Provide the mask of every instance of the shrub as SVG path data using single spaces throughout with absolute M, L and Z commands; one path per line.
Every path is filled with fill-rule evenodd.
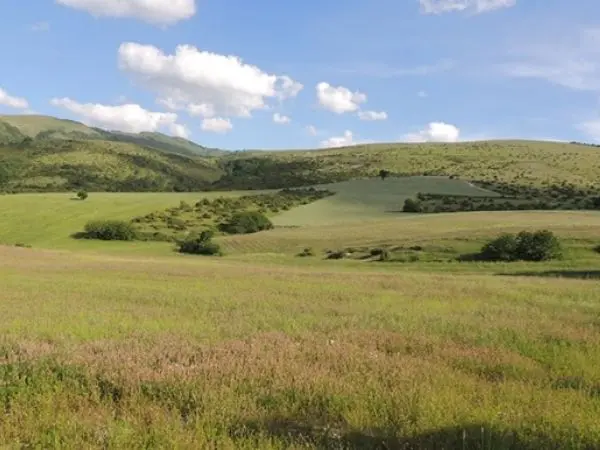
M 115 220 L 98 220 L 96 221 L 91 221 L 86 224 L 84 230 L 84 237 L 88 239 L 111 240 L 130 241 L 136 239 L 136 232 L 132 224 L 128 222 Z
M 315 254 L 312 248 L 305 248 L 305 249 L 297 255 L 300 257 L 310 257 L 315 256 Z
M 409 198 L 405 200 L 403 208 L 403 212 L 410 213 L 417 213 L 422 212 L 422 207 L 419 201 Z
M 516 259 L 518 243 L 515 236 L 511 234 L 504 234 L 483 246 L 480 255 L 482 260 L 491 261 L 512 261 Z
M 86 200 L 88 197 L 89 196 L 87 192 L 82 190 L 77 192 L 77 197 L 81 200 Z
M 226 233 L 233 234 L 245 234 L 254 233 L 265 230 L 272 229 L 274 224 L 263 214 L 257 211 L 249 211 L 234 214 L 229 221 L 220 225 L 220 230 Z
M 347 253 L 344 251 L 334 251 L 336 252 L 332 252 L 328 253 L 327 258 L 328 259 L 332 259 L 336 260 L 343 259 L 347 256 Z
M 533 232 L 523 231 L 517 235 L 517 258 L 526 261 L 543 261 L 555 259 L 561 256 L 561 246 L 559 241 L 551 231 L 545 230 Z
M 184 240 L 177 243 L 179 252 L 182 253 L 212 256 L 222 256 L 221 247 L 216 243 L 212 242 L 213 235 L 212 231 L 203 231 L 201 234 L 191 235 Z
M 375 248 L 370 250 L 370 255 L 373 256 L 378 256 L 383 255 L 381 254 L 385 252 L 385 249 L 379 248 Z
M 522 231 L 518 235 L 504 234 L 485 245 L 480 254 L 480 259 L 488 261 L 514 261 L 518 260 L 531 261 L 543 261 L 555 259 L 561 256 L 561 246 L 559 241 L 553 233 L 547 230 L 542 230 L 534 232 Z
M 594 250 L 596 253 L 600 253 L 600 245 L 599 245 L 595 247 Z

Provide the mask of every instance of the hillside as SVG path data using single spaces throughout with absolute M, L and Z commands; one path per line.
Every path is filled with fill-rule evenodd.
M 182 138 L 168 136 L 157 132 L 127 133 L 116 131 L 108 131 L 98 128 L 90 127 L 75 121 L 46 116 L 32 115 L 18 115 L 14 116 L 0 116 L 0 143 L 18 143 L 27 138 L 38 141 L 43 140 L 102 140 L 132 143 L 144 147 L 152 148 L 166 152 L 191 156 L 218 156 L 224 153 L 222 150 L 207 148 Z
M 218 165 L 206 159 L 173 154 L 125 143 L 96 140 L 79 141 L 73 140 L 60 140 L 50 141 L 42 140 L 29 143 L 25 146 L 10 146 L 0 147 L 0 186 L 7 191 L 60 191 L 82 189 L 93 191 L 185 191 L 206 189 L 222 175 Z

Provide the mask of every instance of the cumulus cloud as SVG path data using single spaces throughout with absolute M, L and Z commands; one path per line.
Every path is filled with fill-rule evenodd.
M 17 109 L 27 109 L 29 106 L 28 102 L 25 98 L 17 97 L 11 95 L 0 87 L 0 105 L 6 106 Z
M 354 141 L 354 136 L 351 130 L 346 130 L 343 136 L 335 136 L 325 140 L 321 142 L 321 146 L 326 148 L 330 148 L 350 146 L 356 143 Z
M 83 123 L 105 129 L 134 133 L 158 131 L 164 129 L 176 136 L 187 137 L 188 133 L 186 127 L 177 123 L 177 114 L 173 113 L 151 112 L 136 104 L 126 104 L 115 106 L 88 103 L 84 104 L 75 101 L 69 98 L 53 98 L 50 103 L 55 106 L 65 108 L 77 116 Z
M 439 14 L 455 12 L 470 12 L 476 14 L 484 13 L 506 8 L 514 7 L 518 0 L 419 0 L 422 14 Z
M 291 119 L 287 116 L 279 114 L 280 113 L 275 113 L 273 116 L 273 121 L 278 124 L 289 124 L 291 121 Z
M 367 96 L 359 91 L 353 92 L 347 88 L 342 86 L 336 87 L 325 82 L 321 82 L 316 87 L 318 100 L 321 107 L 337 114 L 341 114 L 349 112 L 355 112 L 360 108 L 360 104 L 367 101 Z
M 387 113 L 383 111 L 382 112 L 370 111 L 361 111 L 357 113 L 360 120 L 367 121 L 377 121 L 386 120 L 388 117 Z
M 240 58 L 203 51 L 188 45 L 178 45 L 174 54 L 166 54 L 161 50 L 153 46 L 129 42 L 121 45 L 119 51 L 119 64 L 121 69 L 129 74 L 145 86 L 158 94 L 161 103 L 170 105 L 175 109 L 186 109 L 192 114 L 208 118 L 218 116 L 250 117 L 254 111 L 266 108 L 269 100 L 281 100 L 296 96 L 302 88 L 301 84 L 294 81 L 290 77 L 270 74 L 257 67 L 244 63 Z
M 430 122 L 424 129 L 419 131 L 420 132 L 406 134 L 403 138 L 404 141 L 411 142 L 457 142 L 460 137 L 460 129 L 453 125 L 442 122 Z
M 180 21 L 191 18 L 196 12 L 196 7 L 195 0 L 55 0 L 58 4 L 87 12 L 97 17 L 134 18 L 156 25 L 171 25 Z
M 222 134 L 224 134 L 232 130 L 233 126 L 230 120 L 224 118 L 217 117 L 213 118 L 204 119 L 202 123 L 201 127 L 203 131 L 212 132 Z

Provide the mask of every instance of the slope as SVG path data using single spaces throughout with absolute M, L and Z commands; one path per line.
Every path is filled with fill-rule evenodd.
M 25 147 L 9 146 L 0 149 L 0 185 L 4 190 L 31 191 L 61 191 L 77 189 L 85 189 L 95 191 L 185 191 L 206 189 L 222 175 L 217 164 L 200 157 L 188 157 L 123 143 L 97 140 L 78 141 L 74 140 L 58 140 L 52 141 L 34 141 Z
M 38 140 L 72 139 L 83 140 L 103 140 L 132 143 L 141 146 L 160 150 L 169 153 L 181 154 L 191 156 L 218 156 L 225 152 L 217 149 L 207 148 L 185 139 L 178 137 L 172 137 L 156 132 L 128 133 L 117 131 L 109 131 L 94 127 L 89 127 L 79 122 L 47 116 L 33 115 L 16 115 L 11 116 L 0 116 L 0 143 L 12 143 L 19 142 L 26 138 Z
M 376 218 L 389 218 L 390 214 L 401 212 L 405 199 L 414 197 L 419 193 L 479 196 L 497 196 L 498 194 L 475 187 L 465 181 L 443 177 L 392 177 L 383 181 L 379 179 L 361 179 L 317 186 L 318 188 L 329 190 L 336 193 L 336 195 L 301 207 L 295 208 L 278 216 L 274 220 L 276 225 L 287 226 L 323 225 L 361 221 Z

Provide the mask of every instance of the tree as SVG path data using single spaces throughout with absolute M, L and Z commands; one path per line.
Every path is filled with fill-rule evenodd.
M 77 192 L 77 197 L 81 200 L 86 200 L 88 197 L 88 193 L 86 191 L 82 190 L 81 190 Z
M 422 212 L 422 208 L 420 202 L 416 200 L 409 198 L 407 200 L 406 198 L 403 208 L 403 212 L 410 213 L 417 213 Z
M 390 175 L 390 172 L 386 170 L 383 169 L 379 171 L 379 175 L 383 181 L 384 180 Z
M 527 261 L 545 261 L 555 259 L 561 257 L 561 246 L 559 241 L 551 231 L 544 230 L 533 232 L 523 231 L 516 235 L 510 234 L 504 234 L 486 244 L 482 249 L 479 255 L 481 260 L 492 261 L 516 261 L 520 260 Z
M 211 256 L 221 256 L 222 254 L 220 246 L 216 243 L 212 242 L 213 232 L 209 230 L 205 230 L 198 235 L 191 235 L 184 240 L 177 243 L 179 252 L 182 253 Z

